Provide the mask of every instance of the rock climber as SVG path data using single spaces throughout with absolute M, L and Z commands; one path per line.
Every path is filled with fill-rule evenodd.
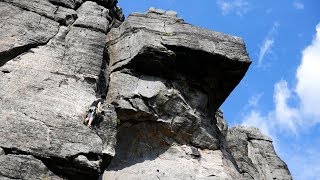
M 102 95 L 101 98 L 99 98 L 93 102 L 86 113 L 84 121 L 84 124 L 91 128 L 91 126 L 94 120 L 100 117 L 102 117 L 101 116 L 103 112 L 102 108 L 102 104 L 103 104 L 106 97 L 105 95 Z

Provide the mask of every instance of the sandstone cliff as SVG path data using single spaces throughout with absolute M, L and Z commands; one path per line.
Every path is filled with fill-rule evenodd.
M 186 23 L 172 11 L 164 11 L 152 8 L 145 14 L 131 14 L 126 21 L 115 0 L 97 0 L 93 1 L 75 0 L 0 0 L 0 172 L 0 179 L 99 179 L 147 179 L 292 179 L 286 165 L 276 154 L 272 145 L 272 140 L 253 128 L 237 127 L 229 129 L 219 108 L 224 101 L 244 76 L 251 62 L 247 54 L 243 41 L 239 38 L 193 26 Z M 104 108 L 104 117 L 91 129 L 82 124 L 82 115 L 93 101 L 101 95 L 106 95 L 107 99 Z

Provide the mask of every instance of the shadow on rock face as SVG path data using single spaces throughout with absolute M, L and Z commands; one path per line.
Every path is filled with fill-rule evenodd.
M 175 140 L 176 133 L 171 131 L 166 125 L 161 123 L 139 122 L 135 123 L 125 122 L 119 127 L 117 137 L 116 154 L 108 167 L 104 173 L 103 179 L 132 179 L 130 178 L 155 179 L 159 178 L 162 179 L 200 179 L 205 177 L 210 178 L 215 176 L 219 179 L 239 179 L 240 177 L 232 161 L 230 161 L 230 155 L 222 150 L 212 150 L 204 149 L 187 144 L 177 143 Z
M 110 170 L 115 171 L 132 166 L 132 165 L 146 161 L 150 161 L 156 159 L 161 154 L 165 152 L 170 146 L 174 142 L 172 138 L 173 134 L 170 130 L 157 123 L 137 123 L 139 124 L 124 123 L 118 130 L 117 137 L 116 154 L 114 158 L 111 162 L 106 171 Z

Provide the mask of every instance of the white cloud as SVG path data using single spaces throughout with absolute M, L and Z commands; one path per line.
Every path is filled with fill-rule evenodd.
M 262 97 L 264 93 L 258 93 L 260 94 L 256 94 L 251 97 L 248 101 L 247 109 L 248 108 L 257 108 L 259 104 L 260 100 Z
M 291 89 L 287 81 L 281 80 L 274 85 L 274 92 L 273 99 L 274 107 L 271 111 L 264 113 L 261 112 L 258 107 L 251 110 L 243 117 L 242 124 L 258 127 L 263 133 L 271 137 L 276 141 L 275 146 L 281 157 L 285 160 L 289 167 L 294 178 L 299 180 L 306 179 L 319 179 L 320 167 L 319 161 L 320 156 L 319 154 L 320 142 L 315 136 L 317 132 L 313 131 L 310 127 L 320 125 L 320 70 L 320 22 L 316 27 L 316 34 L 311 44 L 302 51 L 301 63 L 298 67 L 296 73 L 297 83 Z M 291 142 L 281 142 L 277 140 L 278 135 L 282 135 L 283 131 L 287 132 L 285 136 L 292 135 L 299 135 L 298 138 L 290 138 Z M 296 104 L 295 106 L 291 104 Z
M 291 150 L 287 151 L 283 152 L 283 151 L 286 147 L 284 146 L 288 146 L 287 144 L 283 144 L 281 148 L 280 149 L 280 154 L 285 158 L 286 162 L 289 166 L 289 167 L 294 179 L 299 180 L 306 180 L 304 179 L 311 180 L 309 179 L 315 180 L 319 180 L 320 178 L 320 164 L 319 162 L 320 154 L 318 153 L 320 148 L 320 144 L 314 141 L 308 142 L 306 143 L 302 142 L 297 142 L 293 140 L 295 145 L 288 147 L 295 150 Z
M 274 95 L 273 97 L 274 109 L 262 115 L 258 109 L 253 109 L 245 115 L 242 121 L 244 125 L 253 125 L 261 129 L 265 133 L 271 136 L 283 130 L 295 134 L 300 133 L 297 131 L 314 125 L 320 122 L 320 69 L 320 22 L 316 28 L 317 32 L 312 43 L 308 47 L 303 50 L 302 54 L 301 63 L 297 69 L 296 75 L 297 83 L 295 88 L 290 88 L 286 80 L 281 80 L 274 85 Z M 291 105 L 289 101 L 297 100 L 296 106 Z
M 304 4 L 303 4 L 299 2 L 293 2 L 293 4 L 292 4 L 295 9 L 300 10 L 304 9 Z
M 284 80 L 282 80 L 275 84 L 274 91 L 274 100 L 275 106 L 274 115 L 274 119 L 280 127 L 285 127 L 285 129 L 289 130 L 292 132 L 296 133 L 297 124 L 300 125 L 301 119 L 300 114 L 301 116 L 299 109 L 298 109 L 294 107 L 290 107 L 288 104 L 288 100 L 293 97 L 292 92 L 288 87 L 288 83 Z
M 272 49 L 272 47 L 275 41 L 274 40 L 274 35 L 276 34 L 277 30 L 280 25 L 280 23 L 278 22 L 274 22 L 272 27 L 269 31 L 262 44 L 260 47 L 258 58 L 258 66 L 261 66 L 263 60 L 266 54 L 270 53 Z
M 267 54 L 265 53 L 269 53 L 273 44 L 274 44 L 274 40 L 272 39 L 266 38 L 263 43 L 261 47 L 260 48 L 258 61 L 258 65 L 260 66 L 264 57 Z
M 242 125 L 258 127 L 261 131 L 263 133 L 275 139 L 277 133 L 273 130 L 280 131 L 278 130 L 289 132 L 296 134 L 296 128 L 297 122 L 300 122 L 300 117 L 299 110 L 295 108 L 288 105 L 288 101 L 292 96 L 292 91 L 288 88 L 288 84 L 285 80 L 281 80 L 274 85 L 274 93 L 273 98 L 274 108 L 272 111 L 268 112 L 264 115 L 258 109 L 253 107 L 251 111 L 244 116 L 242 123 Z M 250 99 L 249 102 L 250 105 Z
M 277 30 L 280 25 L 281 24 L 277 21 L 276 20 L 273 24 L 273 25 L 270 31 L 269 32 L 269 36 L 270 36 L 274 35 L 277 31 Z
M 316 28 L 317 32 L 311 45 L 306 48 L 302 53 L 302 61 L 299 67 L 298 67 L 296 75 L 297 81 L 296 89 L 295 90 L 299 97 L 301 102 L 301 108 L 304 114 L 311 115 L 316 122 L 320 122 L 320 108 L 319 110 L 320 104 L 320 65 L 320 22 Z
M 247 126 L 251 126 L 259 128 L 260 131 L 264 134 L 268 136 L 273 138 L 274 139 L 272 134 L 270 130 L 270 122 L 268 117 L 264 117 L 259 111 L 253 110 L 252 110 L 245 116 L 241 125 Z
M 246 0 L 217 0 L 216 2 L 218 6 L 219 6 L 221 10 L 223 15 L 228 15 L 226 14 L 234 13 L 239 16 L 242 16 L 248 12 L 250 8 L 249 9 L 250 5 Z

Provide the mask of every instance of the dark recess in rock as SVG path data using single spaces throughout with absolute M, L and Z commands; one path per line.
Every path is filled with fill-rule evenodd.
M 100 69 L 100 74 L 99 72 L 98 79 L 96 85 L 96 95 L 97 97 L 102 96 L 106 96 L 108 90 L 109 78 L 109 65 L 108 67 L 109 62 L 108 49 L 106 48 L 104 48 L 103 52 L 103 56 L 102 63 Z
M 0 63 L 0 67 L 4 65 L 4 64 L 10 60 L 15 58 L 20 55 L 27 52 L 32 48 L 34 48 L 40 45 L 41 44 L 27 44 L 29 45 L 14 48 L 7 51 L 0 52 L 0 58 L 1 56 Z M 43 45 L 46 43 L 42 44 Z
M 94 179 L 98 179 L 100 172 L 101 171 L 94 170 L 89 168 L 85 166 L 81 166 L 81 164 L 77 164 L 71 161 L 66 160 L 61 158 L 52 157 L 48 158 L 41 158 L 37 158 L 42 161 L 46 167 L 50 170 L 55 174 L 64 178 L 72 180 L 81 180 Z M 96 154 L 89 154 L 85 156 L 89 158 L 87 159 L 98 159 Z M 73 159 L 75 158 L 71 158 L 69 159 Z
M 194 50 L 182 47 L 174 46 L 168 46 L 166 47 L 176 54 L 176 73 L 182 74 L 187 80 L 203 90 L 207 94 L 209 94 L 209 104 L 211 105 L 210 109 L 216 111 L 233 90 L 238 84 L 245 74 L 250 64 L 251 63 L 244 63 L 235 61 L 222 56 L 218 54 L 214 56 L 206 52 L 198 50 Z M 199 63 L 199 59 L 201 59 L 201 63 Z
M 33 155 L 33 157 L 39 160 L 52 172 L 56 175 L 65 178 L 72 180 L 77 180 L 77 179 L 81 180 L 92 179 L 98 179 L 98 175 L 101 173 L 100 169 L 95 169 L 89 168 L 85 165 L 77 164 L 74 161 L 77 156 L 82 155 L 80 154 L 70 157 L 65 158 L 67 159 L 55 157 L 43 157 L 32 154 L 13 148 L 2 148 L 4 151 L 5 155 Z M 94 161 L 100 159 L 99 155 L 92 153 L 88 153 L 90 154 L 81 154 L 88 158 L 88 160 Z

